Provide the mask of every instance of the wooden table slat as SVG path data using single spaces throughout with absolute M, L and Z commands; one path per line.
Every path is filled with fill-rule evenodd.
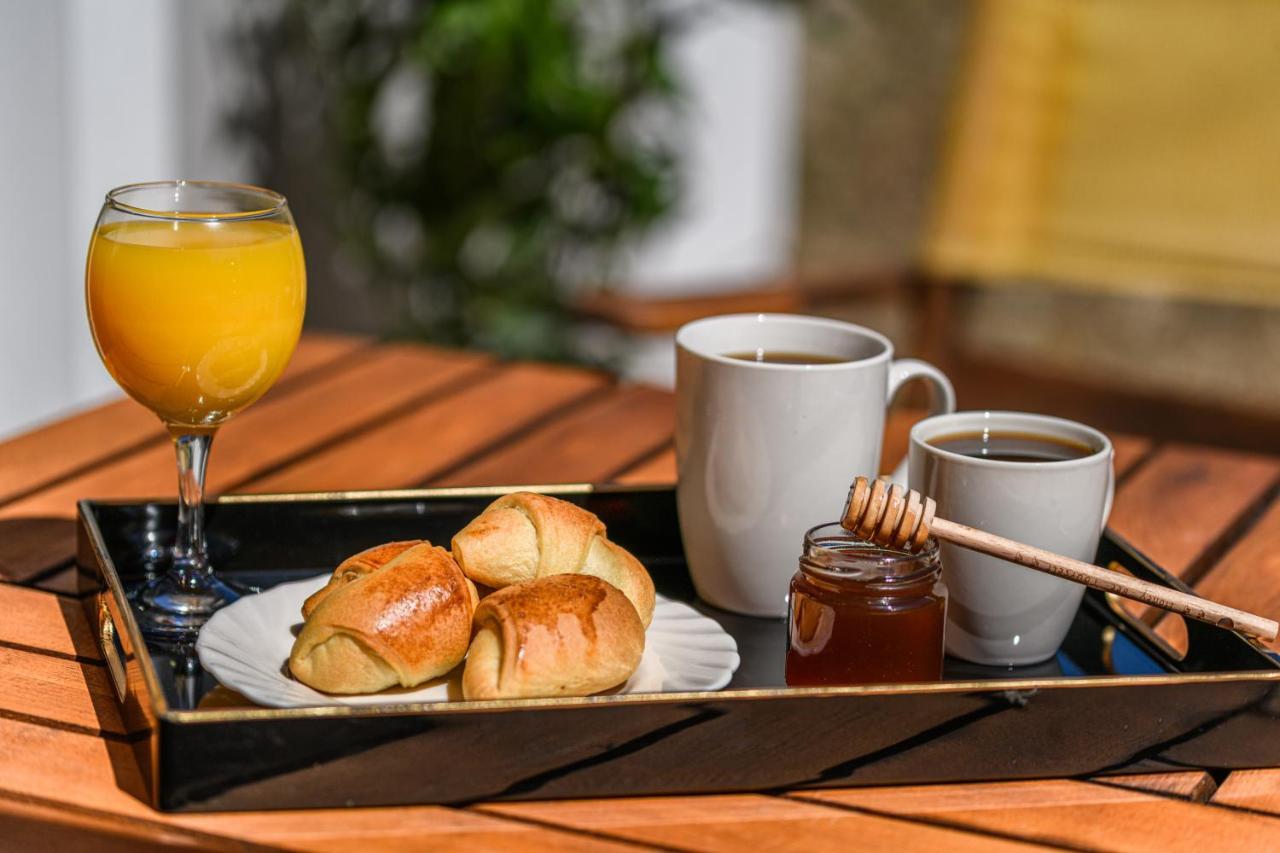
M 493 451 L 481 459 L 462 466 L 432 480 L 432 485 L 472 485 L 539 484 L 606 481 L 670 441 L 675 402 L 669 393 L 645 386 L 623 386 Z
M 284 464 L 350 431 L 394 416 L 396 410 L 483 367 L 484 358 L 409 347 L 384 347 L 376 352 L 293 392 L 261 401 L 221 428 L 214 442 L 208 474 L 208 491 L 213 495 L 279 464 Z M 73 517 L 75 502 L 81 498 L 141 498 L 171 495 L 176 487 L 172 450 L 167 444 L 152 447 L 0 508 L 0 517 Z
M 1174 796 L 1199 802 L 1207 801 L 1215 791 L 1216 785 L 1212 776 L 1203 771 L 1185 771 L 1179 772 L 1128 775 L 1100 777 L 1092 781 L 1098 784 L 1118 786 L 1158 794 Z
M 129 399 L 124 399 L 96 407 L 0 443 L 0 504 L 9 501 L 15 496 L 71 474 L 91 464 L 111 459 L 144 443 L 166 441 L 166 435 L 157 417 L 139 404 Z M 284 388 L 311 371 L 337 362 L 367 343 L 361 338 L 309 334 L 303 338 L 276 388 Z
M 107 813 L 148 818 L 158 815 L 143 802 L 145 788 L 130 744 L 0 716 L 0 742 L 6 746 L 0 752 L 0 790 L 16 796 L 37 798 L 45 801 L 84 804 Z
M 674 485 L 677 476 L 676 455 L 674 447 L 669 446 L 641 460 L 614 477 L 616 483 L 629 485 Z
M 1195 585 L 1196 591 L 1203 596 L 1237 607 L 1272 616 L 1280 615 L 1280 501 L 1275 501 L 1238 542 Z M 1156 628 L 1175 644 L 1186 642 L 1185 627 L 1179 634 L 1174 627 L 1177 623 L 1172 620 L 1160 619 Z M 1271 648 L 1280 650 L 1280 639 L 1271 643 Z
M 1109 526 L 1164 569 L 1194 584 L 1225 546 L 1233 540 L 1245 515 L 1267 496 L 1280 474 L 1280 459 L 1244 453 L 1183 445 L 1169 445 L 1160 449 L 1119 486 Z M 1164 618 L 1164 611 L 1128 600 L 1123 604 L 1131 614 L 1152 624 Z M 1185 649 L 1186 635 L 1180 616 L 1167 621 L 1164 633 L 1175 647 Z
M 32 588 L 67 596 L 77 596 L 81 594 L 75 564 L 71 563 L 53 573 L 41 576 L 28 582 Z
M 104 732 L 122 736 L 126 734 L 109 674 L 105 666 L 0 646 L 0 672 L 5 673 L 4 688 L 0 693 L 0 712 L 24 718 L 33 718 L 92 734 Z
M 38 650 L 69 658 L 99 661 L 101 656 L 80 602 L 41 591 L 0 583 L 0 645 Z
M 287 850 L 345 853 L 368 850 L 395 851 L 454 850 L 469 853 L 480 851 L 548 851 L 552 853 L 559 851 L 636 851 L 636 846 L 623 839 L 532 824 L 463 809 L 427 807 L 411 807 L 254 813 L 234 813 L 227 815 L 183 815 L 174 820 L 184 828 L 225 834 Z
M 198 814 L 164 814 L 153 811 L 139 799 L 144 788 L 129 744 L 0 717 L 0 797 L 89 807 L 98 815 L 113 817 L 126 825 L 137 820 L 299 850 L 348 850 L 370 842 L 386 848 L 420 849 L 437 846 L 505 849 L 554 848 L 574 850 L 608 847 L 607 841 L 443 807 L 429 806 L 357 810 L 330 809 L 252 813 Z
M 609 384 L 605 376 L 574 370 L 536 365 L 512 365 L 474 376 L 474 382 L 450 395 L 364 431 L 358 435 L 265 476 L 248 481 L 238 491 L 259 492 L 348 490 L 356 482 L 362 489 L 403 488 L 419 485 L 470 455 L 483 451 L 497 443 L 516 441 L 529 426 Z
M 93 851 L 97 853 L 136 853 L 177 849 L 243 852 L 274 849 L 243 840 L 192 831 L 157 821 L 129 820 L 64 803 L 50 804 L 8 797 L 0 793 L 0 851 Z
M 1280 833 L 1280 818 L 1213 809 L 1199 803 L 1114 786 L 1068 780 L 855 789 L 795 793 L 788 796 L 846 805 L 881 813 L 927 818 L 944 823 L 1080 849 L 1190 851 L 1234 849 L 1258 850 L 1273 846 Z
M 1112 442 L 1114 451 L 1114 458 L 1113 463 L 1115 475 L 1118 482 L 1122 481 L 1142 462 L 1155 450 L 1155 443 L 1149 438 L 1138 436 L 1119 434 L 1108 435 Z
M 532 803 L 496 803 L 475 807 L 485 813 L 524 818 L 546 823 L 602 832 L 652 844 L 707 851 L 770 850 L 821 851 L 849 851 L 855 838 L 857 850 L 898 852 L 904 849 L 920 849 L 933 846 L 950 851 L 992 851 L 1037 849 L 1036 845 L 982 831 L 959 831 L 884 815 L 830 808 L 825 805 L 760 795 L 715 795 L 696 798 L 634 798 L 610 801 L 604 809 L 598 801 L 584 800 Z
M 1239 770 L 1231 773 L 1214 794 L 1211 800 L 1214 804 L 1239 808 L 1280 816 L 1280 769 Z
M 75 535 L 75 521 L 70 518 L 13 518 L 0 520 L 0 580 L 27 582 L 53 572 L 70 564 L 73 554 L 70 547 Z
M 1280 459 L 1212 448 L 1170 445 L 1163 448 L 1119 488 L 1109 526 L 1168 571 L 1185 579 L 1201 558 L 1228 533 L 1246 511 L 1262 498 L 1280 475 Z

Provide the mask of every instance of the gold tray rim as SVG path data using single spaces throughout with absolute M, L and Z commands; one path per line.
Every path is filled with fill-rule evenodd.
M 290 719 L 415 716 L 513 712 L 529 709 L 573 709 L 603 706 L 663 704 L 697 701 L 735 701 L 976 692 L 1016 693 L 1024 691 L 1280 681 L 1280 669 L 1239 672 L 992 679 L 838 687 L 725 689 L 716 691 L 502 700 L 389 703 L 384 705 L 289 708 L 176 709 L 169 707 L 149 653 L 137 655 L 150 713 L 156 720 L 179 724 L 245 722 Z M 621 484 L 563 483 L 369 490 L 354 490 L 223 495 L 208 503 L 242 504 L 374 500 L 409 500 L 448 497 L 495 497 L 515 491 L 533 491 L 556 496 L 619 492 L 671 491 L 674 486 L 662 484 Z M 91 507 L 133 505 L 155 501 L 172 503 L 172 498 L 133 499 L 82 499 L 77 502 L 78 520 L 85 530 L 96 562 L 120 614 L 130 647 L 134 650 L 147 648 Z

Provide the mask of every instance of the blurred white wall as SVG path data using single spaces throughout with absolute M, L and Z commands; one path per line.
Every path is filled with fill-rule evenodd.
M 215 91 L 226 64 L 218 62 L 218 44 L 203 36 L 228 12 L 226 3 L 178 3 L 161 0 L 46 0 L 0 0 L 0 113 L 6 125 L 0 135 L 0 186 L 5 187 L 0 212 L 0 436 L 16 432 L 119 394 L 93 349 L 83 305 L 83 269 L 88 240 L 105 191 L 121 183 L 173 177 L 243 178 L 237 156 L 216 135 Z
M 798 11 L 792 4 L 732 0 L 686 4 L 701 10 L 671 48 L 671 63 L 684 88 L 682 160 L 679 164 L 682 198 L 674 212 L 637 247 L 624 268 L 627 292 L 654 296 L 691 296 L 755 286 L 788 272 L 794 247 L 799 168 L 799 125 L 802 89 L 801 71 L 802 29 Z
M 683 199 L 669 219 L 651 232 L 624 265 L 619 288 L 629 294 L 657 297 L 693 296 L 758 287 L 788 273 L 793 259 L 797 226 L 803 34 L 799 11 L 794 4 L 722 0 L 694 4 L 705 11 L 673 47 L 672 63 L 685 88 L 686 144 L 680 165 Z M 628 341 L 622 370 L 630 378 L 665 385 L 674 385 L 674 356 L 672 335 L 635 336 Z
M 10 2 L 0 7 L 0 108 L 5 128 L 0 134 L 0 186 L 4 187 L 0 212 L 0 430 L 9 431 L 29 419 L 54 412 L 74 385 L 74 350 L 65 339 L 75 332 L 66 315 L 74 302 L 73 264 L 66 247 L 69 176 L 66 169 L 65 113 L 60 109 L 67 86 L 65 62 L 50 62 L 51 50 L 66 38 L 63 9 L 56 4 Z
M 88 239 L 105 191 L 122 183 L 174 177 L 241 180 L 250 178 L 242 152 L 222 134 L 221 115 L 242 84 L 226 33 L 229 20 L 276 6 L 247 0 L 44 0 L 0 0 L 0 184 L 5 190 L 0 211 L 0 438 L 119 394 L 93 350 L 83 306 L 83 268 Z M 626 259 L 621 279 L 636 294 L 672 295 L 749 286 L 784 272 L 790 263 L 795 224 L 801 31 L 795 11 L 785 4 L 719 1 L 676 46 L 674 62 L 688 89 L 688 144 L 684 152 L 685 199 L 674 217 Z M 662 382 L 672 377 L 670 338 L 633 341 L 626 367 L 630 376 Z

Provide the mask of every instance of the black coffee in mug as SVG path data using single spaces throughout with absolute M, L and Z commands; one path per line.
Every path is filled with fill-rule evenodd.
M 929 444 L 939 449 L 969 457 L 1010 462 L 1048 462 L 1078 459 L 1093 455 L 1097 451 L 1088 445 L 1060 437 L 1034 433 L 999 431 L 972 431 L 941 436 L 928 440 Z
M 775 364 L 802 365 L 817 365 L 842 363 L 850 360 L 842 357 L 796 352 L 758 349 L 751 351 L 725 354 L 725 357 L 746 361 Z

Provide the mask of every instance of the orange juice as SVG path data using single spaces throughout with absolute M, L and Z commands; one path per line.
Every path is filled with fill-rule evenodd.
M 86 276 L 86 297 L 94 338 L 107 369 L 125 391 L 174 427 L 213 427 L 260 397 L 282 373 L 298 341 L 305 308 L 305 271 L 301 245 L 294 226 L 271 221 L 235 221 L 121 221 L 100 226 L 91 241 Z

